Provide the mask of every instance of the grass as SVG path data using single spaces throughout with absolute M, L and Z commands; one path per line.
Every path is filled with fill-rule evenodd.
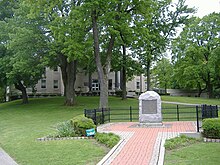
M 95 164 L 104 157 L 108 150 L 107 149 L 96 144 L 94 140 L 74 140 L 56 141 L 42 142 L 36 141 L 37 138 L 46 136 L 55 132 L 54 126 L 58 123 L 68 120 L 79 114 L 83 114 L 85 108 L 93 108 L 98 106 L 99 101 L 99 97 L 77 97 L 77 105 L 73 107 L 62 106 L 64 101 L 62 97 L 56 97 L 54 98 L 46 98 L 30 99 L 30 103 L 27 105 L 22 105 L 20 100 L 7 103 L 0 104 L 0 146 L 4 149 L 21 165 L 34 165 L 45 164 L 49 165 L 51 164 L 55 165 L 60 164 L 64 165 L 71 164 Z M 129 99 L 125 101 L 120 101 L 120 98 L 111 97 L 110 99 L 110 106 L 115 107 L 120 107 L 131 104 L 137 104 L 137 100 L 133 99 Z
M 167 165 L 179 164 L 180 165 L 215 165 L 220 164 L 220 160 L 219 156 L 220 150 L 220 143 L 210 143 L 198 142 L 200 143 L 196 143 L 189 146 L 166 152 L 165 156 L 165 160 L 164 164 Z
M 196 164 L 203 165 L 207 165 L 205 164 L 211 165 L 220 164 L 219 151 L 220 153 L 220 143 L 206 143 L 202 142 L 202 139 L 198 139 L 189 137 L 182 135 L 182 136 L 166 140 L 165 147 L 166 149 L 165 160 L 164 164 L 167 165 L 175 164 L 186 165 L 198 165 Z M 211 153 L 209 152 L 212 151 Z
M 184 103 L 195 104 L 202 104 L 215 105 L 219 105 L 220 107 L 220 99 L 208 99 L 204 98 L 192 97 L 184 97 L 168 96 L 163 96 L 161 97 L 163 101 L 178 102 Z
M 58 123 L 68 120 L 79 114 L 83 114 L 85 108 L 94 108 L 98 107 L 99 99 L 98 97 L 77 97 L 77 105 L 73 107 L 62 106 L 64 101 L 62 97 L 55 97 L 53 98 L 46 98 L 30 99 L 30 103 L 27 105 L 22 105 L 20 100 L 0 104 L 0 147 L 4 148 L 20 165 L 40 165 L 38 164 L 56 165 L 60 164 L 64 165 L 75 164 L 79 165 L 84 164 L 95 164 L 107 153 L 107 149 L 98 145 L 94 140 L 73 140 L 56 141 L 40 142 L 35 139 L 51 134 L 55 132 L 54 126 Z M 119 98 L 113 97 L 109 97 L 109 106 L 112 108 L 122 108 L 124 107 L 129 108 L 129 106 L 138 107 L 138 99 L 128 99 L 123 101 Z M 216 99 L 214 104 L 220 101 Z M 206 103 L 208 104 L 209 100 L 207 98 Z M 175 102 L 177 98 L 173 98 Z

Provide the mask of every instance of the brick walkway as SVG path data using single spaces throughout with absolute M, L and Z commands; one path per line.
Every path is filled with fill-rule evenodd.
M 104 125 L 104 126 L 99 128 L 98 131 L 103 132 L 112 132 L 120 135 L 122 139 L 121 143 L 118 147 L 114 149 L 114 151 L 106 160 L 101 162 L 100 164 L 107 165 L 111 164 L 112 165 L 147 165 L 151 164 L 153 165 L 160 164 L 159 161 L 160 148 L 162 140 L 173 137 L 178 136 L 179 133 L 184 132 L 196 132 L 196 128 L 193 122 L 164 122 L 162 127 L 141 127 L 137 125 L 139 123 L 129 122 L 127 123 L 117 123 Z

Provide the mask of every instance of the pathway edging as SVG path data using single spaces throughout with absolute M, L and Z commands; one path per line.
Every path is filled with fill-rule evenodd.
M 1 148 L 0 148 L 0 164 L 3 165 L 19 165 Z

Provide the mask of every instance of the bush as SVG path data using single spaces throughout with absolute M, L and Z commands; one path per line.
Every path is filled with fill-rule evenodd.
M 71 121 L 71 122 L 76 134 L 79 136 L 86 136 L 86 130 L 89 129 L 94 128 L 95 130 L 96 126 L 93 121 L 93 120 L 82 115 L 81 115 L 74 117 Z
M 75 136 L 75 132 L 71 122 L 70 120 L 63 122 L 57 125 L 56 130 L 57 128 L 58 134 L 55 136 L 62 137 L 73 137 Z
M 206 118 L 208 119 L 204 119 L 203 122 L 202 126 L 203 130 L 203 135 L 208 138 L 218 138 L 219 140 L 220 136 L 220 119 L 218 118 Z
M 200 141 L 200 139 L 192 138 L 193 137 L 188 137 L 184 135 L 180 135 L 182 136 L 166 140 L 165 145 L 165 147 L 167 150 L 171 150 L 183 147 L 188 146 L 195 143 Z
M 122 90 L 117 90 L 116 92 L 115 90 L 115 95 L 119 97 L 122 97 Z
M 112 133 L 98 133 L 95 135 L 95 139 L 99 142 L 106 145 L 106 146 L 111 148 L 113 147 L 119 142 L 120 138 L 119 136 Z

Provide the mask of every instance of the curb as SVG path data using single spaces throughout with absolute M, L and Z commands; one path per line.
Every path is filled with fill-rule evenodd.
M 19 165 L 1 148 L 0 148 L 0 164 L 3 165 Z
M 72 140 L 85 139 L 94 139 L 94 137 L 69 137 L 55 138 L 50 138 L 44 137 L 42 138 L 38 138 L 35 140 L 40 141 L 47 141 L 60 140 Z
M 112 157 L 113 154 L 119 147 L 122 143 L 123 141 L 124 143 L 124 139 L 121 140 L 117 143 L 119 144 L 117 144 L 109 151 L 107 155 L 104 156 L 102 160 L 97 163 L 97 165 L 102 165 L 107 162 L 111 155 Z

